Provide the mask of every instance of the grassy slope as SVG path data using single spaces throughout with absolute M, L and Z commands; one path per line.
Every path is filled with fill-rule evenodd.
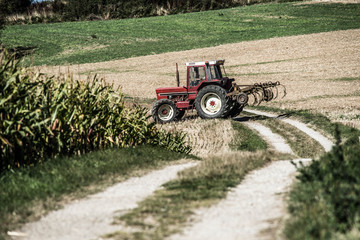
M 29 58 L 36 65 L 46 64 L 51 65 L 96 62 L 167 52 L 199 48 L 243 41 L 311 33 L 360 28 L 360 4 L 321 4 L 299 5 L 295 3 L 283 3 L 281 4 L 264 4 L 220 10 L 195 13 L 137 19 L 85 22 L 70 22 L 64 23 L 10 26 L 4 31 L 3 42 L 10 47 L 24 46 L 35 47 L 35 54 Z

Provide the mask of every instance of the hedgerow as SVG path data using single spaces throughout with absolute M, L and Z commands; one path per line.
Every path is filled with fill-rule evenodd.
M 341 143 L 340 132 L 338 126 L 335 131 L 337 142 L 332 151 L 326 154 L 317 161 L 313 161 L 309 166 L 300 168 L 298 178 L 300 181 L 291 192 L 290 199 L 289 210 L 292 216 L 286 225 L 285 233 L 289 239 L 339 239 L 346 235 L 343 239 L 358 239 L 360 236 L 360 147 L 359 138 L 360 132 L 354 129 L 352 131 L 345 143 Z
M 21 66 L 19 62 L 2 50 L 0 59 L 0 171 L 11 168 L 34 164 L 62 155 L 67 155 L 81 154 L 95 150 L 116 147 L 129 147 L 144 144 L 162 146 L 173 151 L 188 153 L 192 150 L 185 142 L 185 135 L 181 133 L 167 133 L 156 128 L 154 124 L 148 121 L 147 110 L 137 105 L 130 108 L 125 107 L 123 95 L 114 89 L 112 85 L 107 85 L 104 80 L 96 77 L 84 82 L 75 79 L 70 75 L 55 77 L 49 77 L 32 71 Z

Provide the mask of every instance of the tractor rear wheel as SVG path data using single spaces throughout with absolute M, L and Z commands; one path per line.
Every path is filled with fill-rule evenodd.
M 176 115 L 177 116 L 179 111 L 178 110 L 175 103 L 173 101 L 166 99 L 161 99 L 155 103 L 152 109 L 152 116 L 155 122 L 160 123 L 167 123 L 172 121 L 176 119 Z
M 201 118 L 219 118 L 226 117 L 229 112 L 231 106 L 230 100 L 226 95 L 226 90 L 216 85 L 211 85 L 203 88 L 199 91 L 196 97 L 195 102 L 195 107 L 198 113 Z

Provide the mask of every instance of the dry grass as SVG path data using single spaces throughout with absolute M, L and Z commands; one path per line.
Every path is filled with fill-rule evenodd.
M 164 125 L 160 125 L 158 126 L 170 131 L 178 131 L 180 130 L 187 133 L 188 139 L 193 149 L 191 153 L 197 156 L 202 157 L 207 157 L 213 155 L 226 155 L 232 151 L 229 146 L 234 138 L 234 130 L 231 123 L 231 120 L 214 119 L 210 120 L 206 120 L 196 117 L 197 118 L 186 120 L 187 121 L 175 122 Z

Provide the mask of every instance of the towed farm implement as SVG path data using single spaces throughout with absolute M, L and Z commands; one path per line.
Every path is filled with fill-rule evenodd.
M 235 79 L 227 77 L 224 67 L 225 60 L 216 60 L 214 61 L 194 62 L 186 63 L 187 69 L 187 85 L 180 88 L 179 79 L 179 72 L 176 64 L 176 69 L 177 87 L 160 88 L 156 89 L 157 100 L 153 106 L 152 111 L 152 115 L 155 122 L 162 123 L 167 123 L 176 120 L 180 120 L 184 115 L 186 110 L 191 110 L 195 109 L 201 118 L 221 118 L 236 117 L 243 109 L 247 105 L 258 105 L 263 102 L 267 102 L 277 98 L 279 95 L 279 86 L 283 92 L 283 98 L 286 94 L 286 88 L 278 82 L 257 83 L 252 85 L 239 85 L 235 83 Z

